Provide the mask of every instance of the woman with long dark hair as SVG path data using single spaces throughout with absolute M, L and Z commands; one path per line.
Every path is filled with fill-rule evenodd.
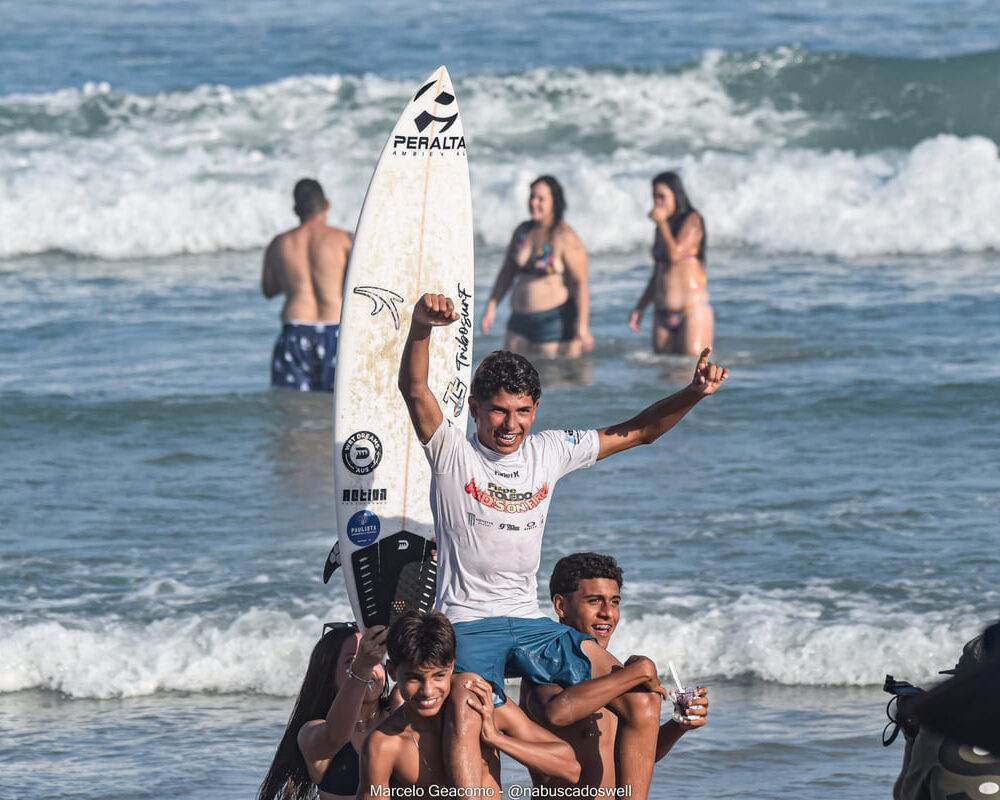
M 486 335 L 492 326 L 497 306 L 511 288 L 511 312 L 503 348 L 526 355 L 534 354 L 576 356 L 592 349 L 594 344 L 589 325 L 590 307 L 586 249 L 576 233 L 563 219 L 566 203 L 562 187 L 554 177 L 545 174 L 532 182 L 528 206 L 530 218 L 516 227 L 507 249 L 504 261 L 481 319 L 481 330 Z
M 656 227 L 652 252 L 654 263 L 653 274 L 629 318 L 629 327 L 638 332 L 645 307 L 653 300 L 654 312 L 652 341 L 654 352 L 696 355 L 713 343 L 714 315 L 709 302 L 705 264 L 707 234 L 702 216 L 691 204 L 680 178 L 675 172 L 662 172 L 652 180 L 654 206 L 648 215 Z
M 355 623 L 326 623 L 320 640 L 314 647 L 300 691 L 285 731 L 269 770 L 257 794 L 257 800 L 304 800 L 311 795 L 314 784 L 321 800 L 356 797 L 359 778 L 359 754 L 364 737 L 391 711 L 390 695 L 383 661 L 387 632 L 384 626 L 374 626 L 361 636 Z

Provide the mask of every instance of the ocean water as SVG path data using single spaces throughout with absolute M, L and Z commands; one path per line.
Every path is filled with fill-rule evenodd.
M 649 177 L 677 167 L 709 228 L 708 278 L 716 319 L 715 359 L 731 367 L 731 379 L 660 442 L 607 460 L 560 482 L 546 531 L 541 586 L 558 557 L 583 548 L 613 553 L 626 571 L 622 621 L 611 649 L 675 662 L 685 679 L 711 686 L 710 725 L 684 738 L 654 777 L 653 796 L 888 798 L 902 747 L 881 748 L 885 672 L 927 686 L 956 661 L 964 642 L 1000 613 L 996 548 L 1000 431 L 1000 156 L 1000 11 L 988 1 L 721 3 L 694 10 L 635 0 L 580 9 L 577 4 L 387 3 L 381 13 L 295 2 L 0 3 L 0 546 L 0 798 L 247 798 L 266 770 L 322 622 L 350 615 L 339 579 L 322 585 L 322 565 L 334 537 L 330 396 L 269 390 L 268 365 L 279 309 L 258 294 L 261 247 L 292 222 L 290 187 L 302 175 L 318 175 L 332 200 L 331 222 L 353 229 L 378 151 L 416 82 L 442 61 L 451 69 L 468 134 L 476 231 L 477 303 L 480 310 L 535 175 L 550 171 L 565 184 L 571 223 L 589 248 L 596 351 L 578 362 L 544 362 L 539 427 L 600 426 L 619 421 L 690 380 L 689 360 L 656 356 L 624 323 L 650 272 Z M 500 345 L 505 304 L 494 335 L 475 340 L 479 357 Z M 507 780 L 524 782 L 524 771 L 508 764 Z

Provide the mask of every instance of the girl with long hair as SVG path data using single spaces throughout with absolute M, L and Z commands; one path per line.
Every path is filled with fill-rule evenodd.
M 702 216 L 691 204 L 680 178 L 675 172 L 663 172 L 652 179 L 654 206 L 648 216 L 656 225 L 652 253 L 654 264 L 652 276 L 629 318 L 629 327 L 638 332 L 645 307 L 653 300 L 654 312 L 652 340 L 654 352 L 696 355 L 713 343 L 714 315 L 709 302 L 705 264 L 707 234 Z
M 393 710 L 384 665 L 386 633 L 385 626 L 372 626 L 362 637 L 355 623 L 326 623 L 320 640 L 315 646 L 295 705 L 269 770 L 257 794 L 257 800 L 306 800 L 316 786 L 320 800 L 335 800 L 356 797 L 359 778 L 359 755 L 364 737 Z

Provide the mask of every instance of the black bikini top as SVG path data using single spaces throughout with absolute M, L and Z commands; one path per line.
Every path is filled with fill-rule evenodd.
M 353 796 L 357 794 L 360 779 L 359 756 L 352 743 L 348 741 L 345 745 L 330 761 L 321 781 L 317 784 L 317 788 L 325 792 L 338 795 Z

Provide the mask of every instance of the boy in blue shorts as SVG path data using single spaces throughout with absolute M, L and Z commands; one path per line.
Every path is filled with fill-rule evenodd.
M 492 685 L 497 719 L 520 711 L 503 694 L 504 671 L 541 684 L 571 685 L 608 674 L 622 665 L 590 636 L 546 618 L 538 606 L 536 573 L 540 562 L 542 534 L 553 488 L 560 477 L 615 453 L 654 441 L 674 426 L 702 398 L 714 393 L 728 376 L 728 370 L 708 362 L 709 347 L 702 352 L 689 387 L 650 406 L 626 422 L 598 430 L 555 430 L 529 436 L 542 390 L 537 373 L 527 358 L 497 350 L 481 362 L 471 385 L 470 412 L 476 422 L 476 433 L 467 438 L 445 418 L 427 382 L 430 336 L 434 327 L 450 325 L 459 317 L 450 298 L 425 293 L 416 304 L 400 364 L 399 387 L 432 469 L 431 500 L 438 550 L 437 607 L 453 621 L 457 638 L 456 672 L 452 691 L 456 695 L 446 720 L 447 762 L 452 779 L 458 787 L 476 787 L 483 772 L 479 739 L 482 719 L 462 697 L 467 679 L 461 672 L 478 673 Z M 658 683 L 623 692 L 618 733 L 621 751 L 629 753 L 618 773 L 619 786 L 630 786 L 633 800 L 645 799 L 653 769 L 662 690 Z

